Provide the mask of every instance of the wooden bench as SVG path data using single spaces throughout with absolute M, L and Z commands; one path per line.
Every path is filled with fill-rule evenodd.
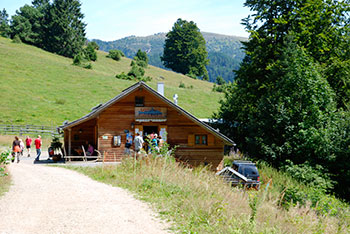
M 84 147 L 82 146 L 83 155 L 79 156 L 75 155 L 66 155 L 66 153 L 64 157 L 66 162 L 69 161 L 70 163 L 72 159 L 81 159 L 85 162 L 87 162 L 89 158 L 90 159 L 95 159 L 93 160 L 89 160 L 89 162 L 96 162 L 100 160 L 102 160 L 102 156 L 100 152 L 98 150 L 94 150 L 97 154 L 96 156 L 92 156 L 86 155 L 86 153 Z

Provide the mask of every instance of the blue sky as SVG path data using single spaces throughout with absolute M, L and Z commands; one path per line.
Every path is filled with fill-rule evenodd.
M 97 1 L 89 0 L 81 0 L 82 6 L 82 11 L 85 15 L 84 20 L 87 24 L 86 31 L 88 39 L 114 40 L 122 38 L 130 35 L 143 36 L 151 35 L 160 32 L 166 32 L 170 31 L 175 21 L 179 18 L 195 22 L 201 31 L 247 37 L 248 35 L 241 24 L 241 20 L 250 14 L 249 9 L 243 6 L 244 0 L 177 0 L 173 1 L 165 0 L 101 0 Z M 1 0 L 0 9 L 5 8 L 10 16 L 15 15 L 15 11 L 25 4 L 31 4 L 31 0 Z

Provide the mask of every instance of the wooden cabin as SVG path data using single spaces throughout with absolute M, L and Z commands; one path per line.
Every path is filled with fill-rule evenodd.
M 68 155 L 72 155 L 76 149 L 79 149 L 88 142 L 93 144 L 95 148 L 105 155 L 105 161 L 119 161 L 124 157 L 126 138 L 132 136 L 133 139 L 138 131 L 143 136 L 154 132 L 163 137 L 163 140 L 172 146 L 177 146 L 175 154 L 175 157 L 194 166 L 201 164 L 211 164 L 214 170 L 223 159 L 224 149 L 224 145 L 233 145 L 234 142 L 216 130 L 201 121 L 147 85 L 143 82 L 138 82 L 123 91 L 118 95 L 104 104 L 94 107 L 90 113 L 77 120 L 66 124 L 61 127 L 64 132 L 64 143 L 65 149 Z M 160 83 L 160 87 L 164 90 L 164 86 Z

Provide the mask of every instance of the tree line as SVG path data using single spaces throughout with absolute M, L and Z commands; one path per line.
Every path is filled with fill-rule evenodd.
M 283 1 L 265 0 L 246 0 L 245 5 L 254 13 L 243 20 L 246 29 L 250 34 L 249 41 L 243 42 L 246 55 L 236 74 L 236 79 L 232 84 L 226 85 L 225 96 L 215 117 L 223 120 L 222 131 L 236 141 L 241 149 L 252 157 L 269 162 L 277 168 L 287 168 L 290 173 L 296 175 L 301 169 L 306 177 L 309 169 L 316 175 L 313 182 L 324 181 L 316 186 L 349 200 L 350 186 L 350 79 L 350 37 L 349 16 L 350 4 L 348 0 L 340 1 L 318 0 Z
M 23 42 L 63 56 L 72 58 L 77 55 L 83 53 L 83 47 L 86 41 L 85 34 L 86 25 L 83 21 L 84 16 L 81 12 L 81 3 L 77 0 L 56 0 L 52 1 L 46 0 L 33 0 L 31 5 L 27 4 L 17 10 L 10 20 L 5 8 L 0 12 L 0 35 L 4 37 L 9 37 Z M 95 55 L 91 55 L 93 60 Z

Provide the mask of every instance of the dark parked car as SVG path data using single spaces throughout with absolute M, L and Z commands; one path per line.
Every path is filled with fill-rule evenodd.
M 239 185 L 241 185 L 247 188 L 252 188 L 259 189 L 260 187 L 260 178 L 259 173 L 256 166 L 254 162 L 248 161 L 244 161 L 238 160 L 233 162 L 232 167 L 227 167 L 217 173 L 218 175 L 223 176 L 226 181 L 230 183 L 234 186 Z

